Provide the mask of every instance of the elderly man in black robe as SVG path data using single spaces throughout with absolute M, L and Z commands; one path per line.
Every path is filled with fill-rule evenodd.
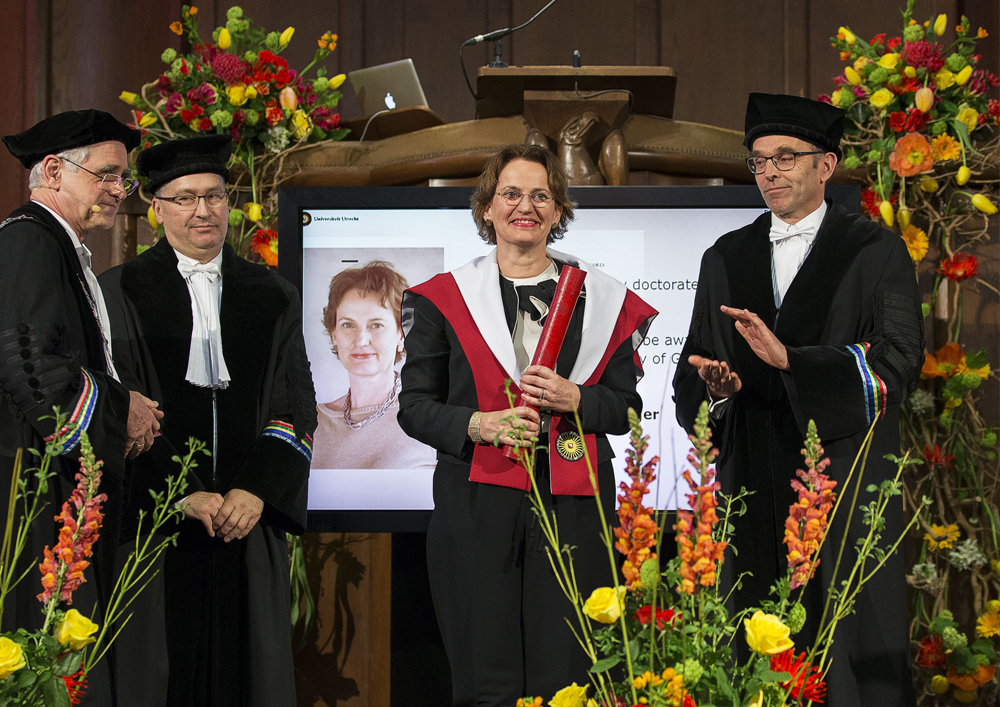
M 121 202 L 136 186 L 128 170 L 127 152 L 139 144 L 140 134 L 100 110 L 60 112 L 19 134 L 2 138 L 8 149 L 29 171 L 30 201 L 17 209 L 0 226 L 0 359 L 0 492 L 6 507 L 17 449 L 24 449 L 24 470 L 38 464 L 26 450 L 42 450 L 55 433 L 53 406 L 65 416 L 62 451 L 51 467 L 56 473 L 43 496 L 47 506 L 32 528 L 15 577 L 39 562 L 45 546 L 56 546 L 58 531 L 53 518 L 76 485 L 75 474 L 79 472 L 80 436 L 86 431 L 98 460 L 104 461 L 100 491 L 108 495 L 92 566 L 85 571 L 86 582 L 73 594 L 73 607 L 100 624 L 117 576 L 115 559 L 126 489 L 126 459 L 152 446 L 161 414 L 154 403 L 120 383 L 112 361 L 110 324 L 102 292 L 91 266 L 91 253 L 84 243 L 90 235 L 111 228 Z M 44 619 L 39 600 L 40 576 L 32 569 L 7 599 L 2 630 L 41 629 Z M 90 673 L 87 703 L 103 705 L 116 703 L 106 660 Z
M 196 707 L 295 705 L 291 642 L 290 597 L 286 532 L 300 534 L 305 529 L 307 481 L 316 419 L 314 394 L 301 328 L 301 308 L 296 288 L 270 271 L 238 257 L 225 240 L 228 224 L 227 163 L 233 147 L 228 136 L 211 135 L 163 143 L 141 152 L 137 165 L 140 176 L 147 177 L 155 213 L 166 235 L 140 256 L 102 276 L 115 331 L 116 362 L 126 383 L 160 398 L 169 417 L 161 444 L 136 471 L 136 486 L 158 487 L 176 468 L 170 457 L 183 453 L 189 437 L 205 442 L 213 456 L 199 459 L 182 505 L 185 515 L 177 545 L 167 550 L 163 576 L 168 676 L 166 689 L 158 682 L 163 670 L 151 651 L 134 673 L 143 677 L 136 706 L 154 698 L 169 705 Z
M 877 483 L 894 475 L 896 467 L 882 455 L 899 452 L 899 405 L 914 385 L 922 360 L 923 343 L 919 296 L 912 263 L 902 239 L 867 219 L 825 201 L 825 188 L 839 159 L 844 115 L 838 108 L 804 98 L 753 93 L 748 101 L 745 144 L 751 154 L 747 162 L 770 211 L 748 226 L 723 236 L 704 254 L 690 330 L 674 380 L 677 420 L 690 432 L 701 401 L 710 401 L 721 481 L 727 494 L 744 487 L 751 491 L 746 515 L 736 519 L 735 545 L 740 549 L 727 568 L 733 577 L 749 571 L 735 597 L 738 609 L 768 600 L 768 587 L 788 570 L 783 541 L 785 517 L 797 497 L 790 485 L 797 468 L 805 468 L 801 454 L 808 420 L 814 420 L 829 459 L 831 478 L 843 483 L 872 423 L 877 420 L 863 483 Z M 856 599 L 855 614 L 838 626 L 831 655 L 828 704 L 834 707 L 914 705 L 903 558 L 897 552 Z M 795 640 L 800 649 L 810 647 L 835 564 L 834 552 L 846 525 L 846 506 L 830 528 L 838 542 L 826 543 L 816 576 L 809 584 L 803 601 L 808 613 L 807 627 Z M 889 506 L 884 538 L 896 538 L 904 528 L 901 503 Z M 867 531 L 857 512 L 849 532 L 852 539 Z

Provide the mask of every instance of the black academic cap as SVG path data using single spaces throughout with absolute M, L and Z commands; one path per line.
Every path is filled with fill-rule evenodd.
M 24 167 L 29 169 L 49 155 L 80 147 L 108 141 L 119 141 L 125 145 L 126 151 L 130 151 L 139 145 L 141 137 L 140 131 L 128 127 L 106 112 L 94 109 L 63 112 L 45 119 L 19 134 L 2 137 L 3 141 L 10 153 L 20 161 Z
M 793 95 L 750 93 L 746 110 L 744 146 L 750 151 L 755 139 L 768 135 L 788 135 L 802 139 L 836 155 L 839 161 L 842 156 L 840 142 L 843 135 L 845 111 L 826 103 Z
M 170 181 L 189 174 L 211 173 L 220 174 L 227 182 L 230 175 L 227 165 L 233 149 L 232 138 L 228 135 L 213 134 L 189 138 L 166 141 L 142 151 L 138 156 L 137 165 L 138 175 L 150 179 L 145 188 L 151 194 Z

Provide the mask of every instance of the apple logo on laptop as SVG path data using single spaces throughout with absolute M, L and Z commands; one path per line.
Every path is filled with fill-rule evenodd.
M 391 94 L 391 92 L 387 92 L 384 101 L 387 108 L 391 110 L 396 108 L 396 104 Z

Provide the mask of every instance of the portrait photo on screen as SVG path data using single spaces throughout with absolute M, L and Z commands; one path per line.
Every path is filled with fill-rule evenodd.
M 336 495 L 341 505 L 352 495 L 367 496 L 361 507 L 372 506 L 372 493 L 392 477 L 395 488 L 423 481 L 424 474 L 406 476 L 405 471 L 430 473 L 436 462 L 435 450 L 406 436 L 397 423 L 399 372 L 406 355 L 399 316 L 402 291 L 432 277 L 443 269 L 443 248 L 306 248 L 303 254 L 304 336 L 316 391 L 318 424 L 314 438 L 310 492 Z

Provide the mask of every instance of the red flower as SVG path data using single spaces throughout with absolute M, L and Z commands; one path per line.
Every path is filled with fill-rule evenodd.
M 880 199 L 875 191 L 869 187 L 862 188 L 862 206 L 865 213 L 872 219 L 877 220 L 881 218 L 879 210 Z M 894 209 L 898 201 L 896 193 L 892 193 L 889 199 Z
M 268 123 L 273 126 L 280 122 L 284 119 L 284 114 L 282 110 L 279 106 L 277 100 L 273 99 L 265 102 L 265 116 Z
M 923 667 L 944 667 L 947 663 L 947 658 L 944 652 L 944 646 L 942 637 L 937 634 L 931 634 L 918 641 L 920 646 L 916 660 L 917 665 Z
M 926 126 L 929 118 L 929 114 L 926 114 L 915 108 L 909 108 L 905 129 L 907 132 L 918 132 L 923 130 Z
M 959 252 L 948 258 L 942 260 L 939 268 L 937 272 L 944 275 L 951 280 L 957 282 L 973 277 L 978 273 L 979 261 L 977 257 Z
M 180 72 L 184 75 L 189 75 L 190 71 L 190 67 L 186 61 L 186 60 L 182 59 L 181 61 Z
M 70 676 L 61 676 L 66 686 L 70 703 L 72 705 L 79 705 L 86 690 L 87 684 L 87 678 L 82 668 Z
M 266 264 L 273 267 L 277 265 L 278 261 L 277 245 L 278 239 L 278 233 L 273 230 L 267 229 L 258 229 L 252 238 L 251 245 L 257 254 L 264 260 Z
M 204 115 L 204 108 L 199 105 L 195 105 L 190 109 L 183 109 L 180 111 L 180 115 L 183 122 L 190 123 Z
M 925 68 L 931 73 L 938 72 L 944 65 L 944 60 L 941 56 L 941 45 L 923 39 L 915 42 L 905 42 L 903 51 L 900 53 L 905 64 L 916 68 Z
M 997 124 L 1000 124 L 1000 102 L 996 99 L 990 99 L 988 103 L 988 113 L 990 117 L 992 117 Z
M 233 54 L 224 52 L 216 55 L 211 61 L 210 65 L 213 72 L 228 85 L 239 83 L 246 72 L 247 66 L 241 59 Z
M 826 693 L 826 684 L 821 678 L 819 667 L 805 663 L 806 653 L 802 652 L 796 657 L 793 648 L 782 653 L 771 656 L 771 671 L 779 673 L 787 673 L 791 675 L 791 679 L 781 685 L 783 689 L 790 690 L 790 696 L 795 700 L 802 702 L 810 701 L 822 703 Z
M 285 87 L 287 85 L 293 83 L 296 77 L 296 73 L 294 71 L 290 71 L 286 69 L 282 69 L 276 74 L 275 79 L 276 87 L 280 89 Z
M 213 126 L 211 120 L 208 118 L 201 118 L 199 124 L 199 130 L 203 132 L 211 130 Z
M 674 621 L 682 616 L 677 612 L 672 609 L 657 610 L 656 615 L 657 627 L 661 629 L 667 624 L 673 625 Z M 652 605 L 647 605 L 635 611 L 635 618 L 643 625 L 647 625 L 650 623 L 653 609 Z
M 895 51 L 895 50 L 899 45 L 902 41 L 902 37 L 897 36 L 888 40 L 887 44 L 887 48 L 891 51 Z
M 869 44 L 873 46 L 884 42 L 886 37 L 886 33 L 879 33 L 871 40 Z
M 907 119 L 906 113 L 902 112 L 892 112 L 889 116 L 889 124 L 891 129 L 895 132 L 901 132 L 906 129 Z
M 271 51 L 265 50 L 258 53 L 258 60 L 257 65 L 262 66 L 266 64 L 270 64 L 287 70 L 288 64 L 284 58 L 274 55 Z
M 944 454 L 940 448 L 935 444 L 932 449 L 931 445 L 925 445 L 923 449 L 923 453 L 928 465 L 934 465 L 951 466 L 954 459 L 954 454 Z

